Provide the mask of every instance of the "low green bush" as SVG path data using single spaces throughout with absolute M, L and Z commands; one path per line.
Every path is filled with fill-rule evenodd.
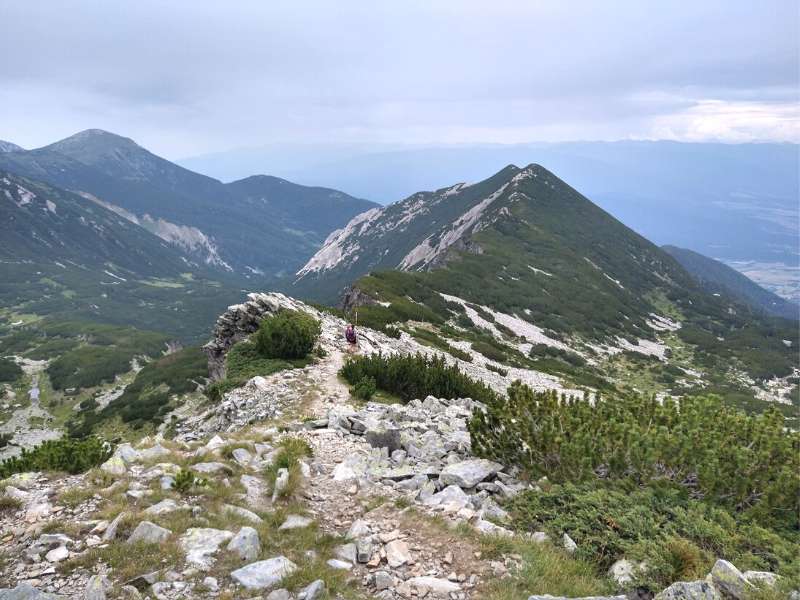
M 376 392 L 377 390 L 376 382 L 374 378 L 370 376 L 365 376 L 354 386 L 351 393 L 355 397 L 368 402 Z
M 441 398 L 462 398 L 469 397 L 477 401 L 487 402 L 495 400 L 497 396 L 493 390 L 481 382 L 473 380 L 459 370 L 457 366 L 447 364 L 443 357 L 433 357 L 420 354 L 412 355 L 408 354 L 387 356 L 380 354 L 356 357 L 347 361 L 340 371 L 340 375 L 351 385 L 355 385 L 366 377 L 373 378 L 377 388 L 399 397 L 403 402 L 432 395 Z
M 476 411 L 469 425 L 474 453 L 506 463 L 519 465 L 532 476 L 545 476 L 554 481 L 592 481 L 600 477 L 643 485 L 662 480 L 681 484 L 696 495 L 753 518 L 766 527 L 799 529 L 800 522 L 800 434 L 785 429 L 782 415 L 775 409 L 754 417 L 725 406 L 716 396 L 685 397 L 680 402 L 635 396 L 590 399 L 560 396 L 554 392 L 536 393 L 518 381 L 509 387 L 507 401 L 492 402 L 486 412 Z
M 261 355 L 267 358 L 290 359 L 297 359 L 305 357 L 312 352 L 321 331 L 320 323 L 310 315 L 302 311 L 282 310 L 272 317 L 266 318 L 262 321 L 258 331 L 255 335 L 255 343 Z
M 619 558 L 646 562 L 649 568 L 640 575 L 639 584 L 652 590 L 661 589 L 675 581 L 703 578 L 718 557 L 725 557 L 741 569 L 766 570 L 780 573 L 790 578 L 800 575 L 800 562 L 797 551 L 798 531 L 776 531 L 763 527 L 751 519 L 705 501 L 693 498 L 685 488 L 668 482 L 656 482 L 646 487 L 620 481 L 594 481 L 579 484 L 567 483 L 545 487 L 542 491 L 528 491 L 519 495 L 505 506 L 511 512 L 513 527 L 521 532 L 546 531 L 555 539 L 568 532 L 578 546 L 576 557 L 595 564 L 599 572 L 604 572 Z
M 485 367 L 489 370 L 497 373 L 504 377 L 508 375 L 508 370 L 496 365 L 489 363 L 485 363 Z
M 23 371 L 13 360 L 9 359 L 0 358 L 0 382 L 13 382 L 23 375 Z
M 488 359 L 493 361 L 502 363 L 508 361 L 508 354 L 496 346 L 483 341 L 474 341 L 471 345 L 472 349 L 481 354 Z
M 65 438 L 54 440 L 49 440 L 31 449 L 23 449 L 19 456 L 0 462 L 0 479 L 8 477 L 16 473 L 32 471 L 49 471 L 66 472 L 72 474 L 82 473 L 105 462 L 112 455 L 112 447 L 94 436 L 80 440 Z

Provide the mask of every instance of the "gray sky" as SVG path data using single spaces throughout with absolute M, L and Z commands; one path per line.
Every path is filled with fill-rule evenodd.
M 554 1 L 459 0 L 386 2 L 378 1 L 164 1 L 0 0 L 0 138 L 33 148 L 93 126 L 129 136 L 155 152 L 172 159 L 239 147 L 281 143 L 443 144 L 639 138 L 696 141 L 800 141 L 798 7 L 796 0 Z

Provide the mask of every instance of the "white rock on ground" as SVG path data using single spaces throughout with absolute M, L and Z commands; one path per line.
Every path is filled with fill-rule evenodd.
M 128 538 L 127 543 L 131 544 L 136 542 L 153 543 L 160 543 L 164 541 L 171 535 L 171 531 L 148 521 L 141 521 Z
M 298 515 L 288 515 L 283 523 L 280 525 L 279 530 L 285 530 L 309 527 L 314 521 L 310 518 Z
M 214 561 L 213 555 L 217 552 L 220 545 L 232 539 L 234 534 L 229 531 L 210 528 L 189 528 L 179 539 L 179 545 L 186 555 L 186 562 L 191 565 L 201 570 L 207 570 L 213 565 Z
M 294 572 L 297 568 L 296 564 L 283 556 L 277 557 L 249 564 L 241 568 L 231 572 L 231 576 L 237 583 L 250 590 L 268 589 L 277 585 L 287 576 Z
M 261 548 L 260 543 L 260 539 L 257 531 L 253 527 L 246 526 L 241 528 L 239 532 L 231 539 L 226 548 L 229 551 L 236 553 L 242 560 L 249 561 L 253 561 L 258 557 Z
M 502 470 L 503 466 L 498 463 L 484 459 L 472 459 L 448 465 L 442 469 L 439 480 L 445 485 L 456 485 L 462 488 L 472 488 L 483 481 Z

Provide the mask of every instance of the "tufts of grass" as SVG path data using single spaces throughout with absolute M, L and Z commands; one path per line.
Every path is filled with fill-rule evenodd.
M 184 558 L 175 540 L 169 540 L 163 543 L 153 544 L 140 542 L 131 544 L 120 541 L 112 543 L 102 548 L 98 547 L 90 549 L 82 554 L 72 557 L 59 564 L 58 569 L 61 574 L 70 574 L 79 570 L 90 571 L 98 564 L 103 563 L 113 570 L 115 579 L 125 581 L 143 573 L 149 572 L 179 565 Z
M 288 470 L 289 474 L 289 481 L 282 494 L 283 497 L 291 497 L 295 494 L 302 482 L 302 475 L 300 469 L 299 460 L 312 456 L 312 449 L 305 440 L 297 437 L 285 437 L 278 443 L 278 452 L 271 465 L 266 468 L 265 475 L 268 482 L 273 487 L 279 470 L 283 468 Z
M 94 495 L 95 491 L 92 487 L 88 486 L 84 487 L 74 486 L 62 491 L 58 496 L 58 502 L 72 508 L 77 506 L 87 501 Z
M 15 498 L 3 494 L 0 498 L 0 514 L 8 513 L 18 511 L 22 506 L 21 501 Z

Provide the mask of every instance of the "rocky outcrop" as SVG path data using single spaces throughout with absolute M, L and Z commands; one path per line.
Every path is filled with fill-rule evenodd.
M 350 313 L 359 307 L 378 304 L 376 300 L 355 286 L 350 286 L 345 289 L 338 306 L 346 313 Z
M 279 293 L 249 293 L 245 302 L 230 306 L 223 314 L 219 316 L 214 327 L 212 340 L 202 347 L 208 358 L 209 373 L 212 380 L 217 380 L 225 377 L 225 368 L 224 359 L 227 352 L 235 343 L 244 339 L 257 330 L 262 319 L 284 308 L 297 309 L 305 306 Z

